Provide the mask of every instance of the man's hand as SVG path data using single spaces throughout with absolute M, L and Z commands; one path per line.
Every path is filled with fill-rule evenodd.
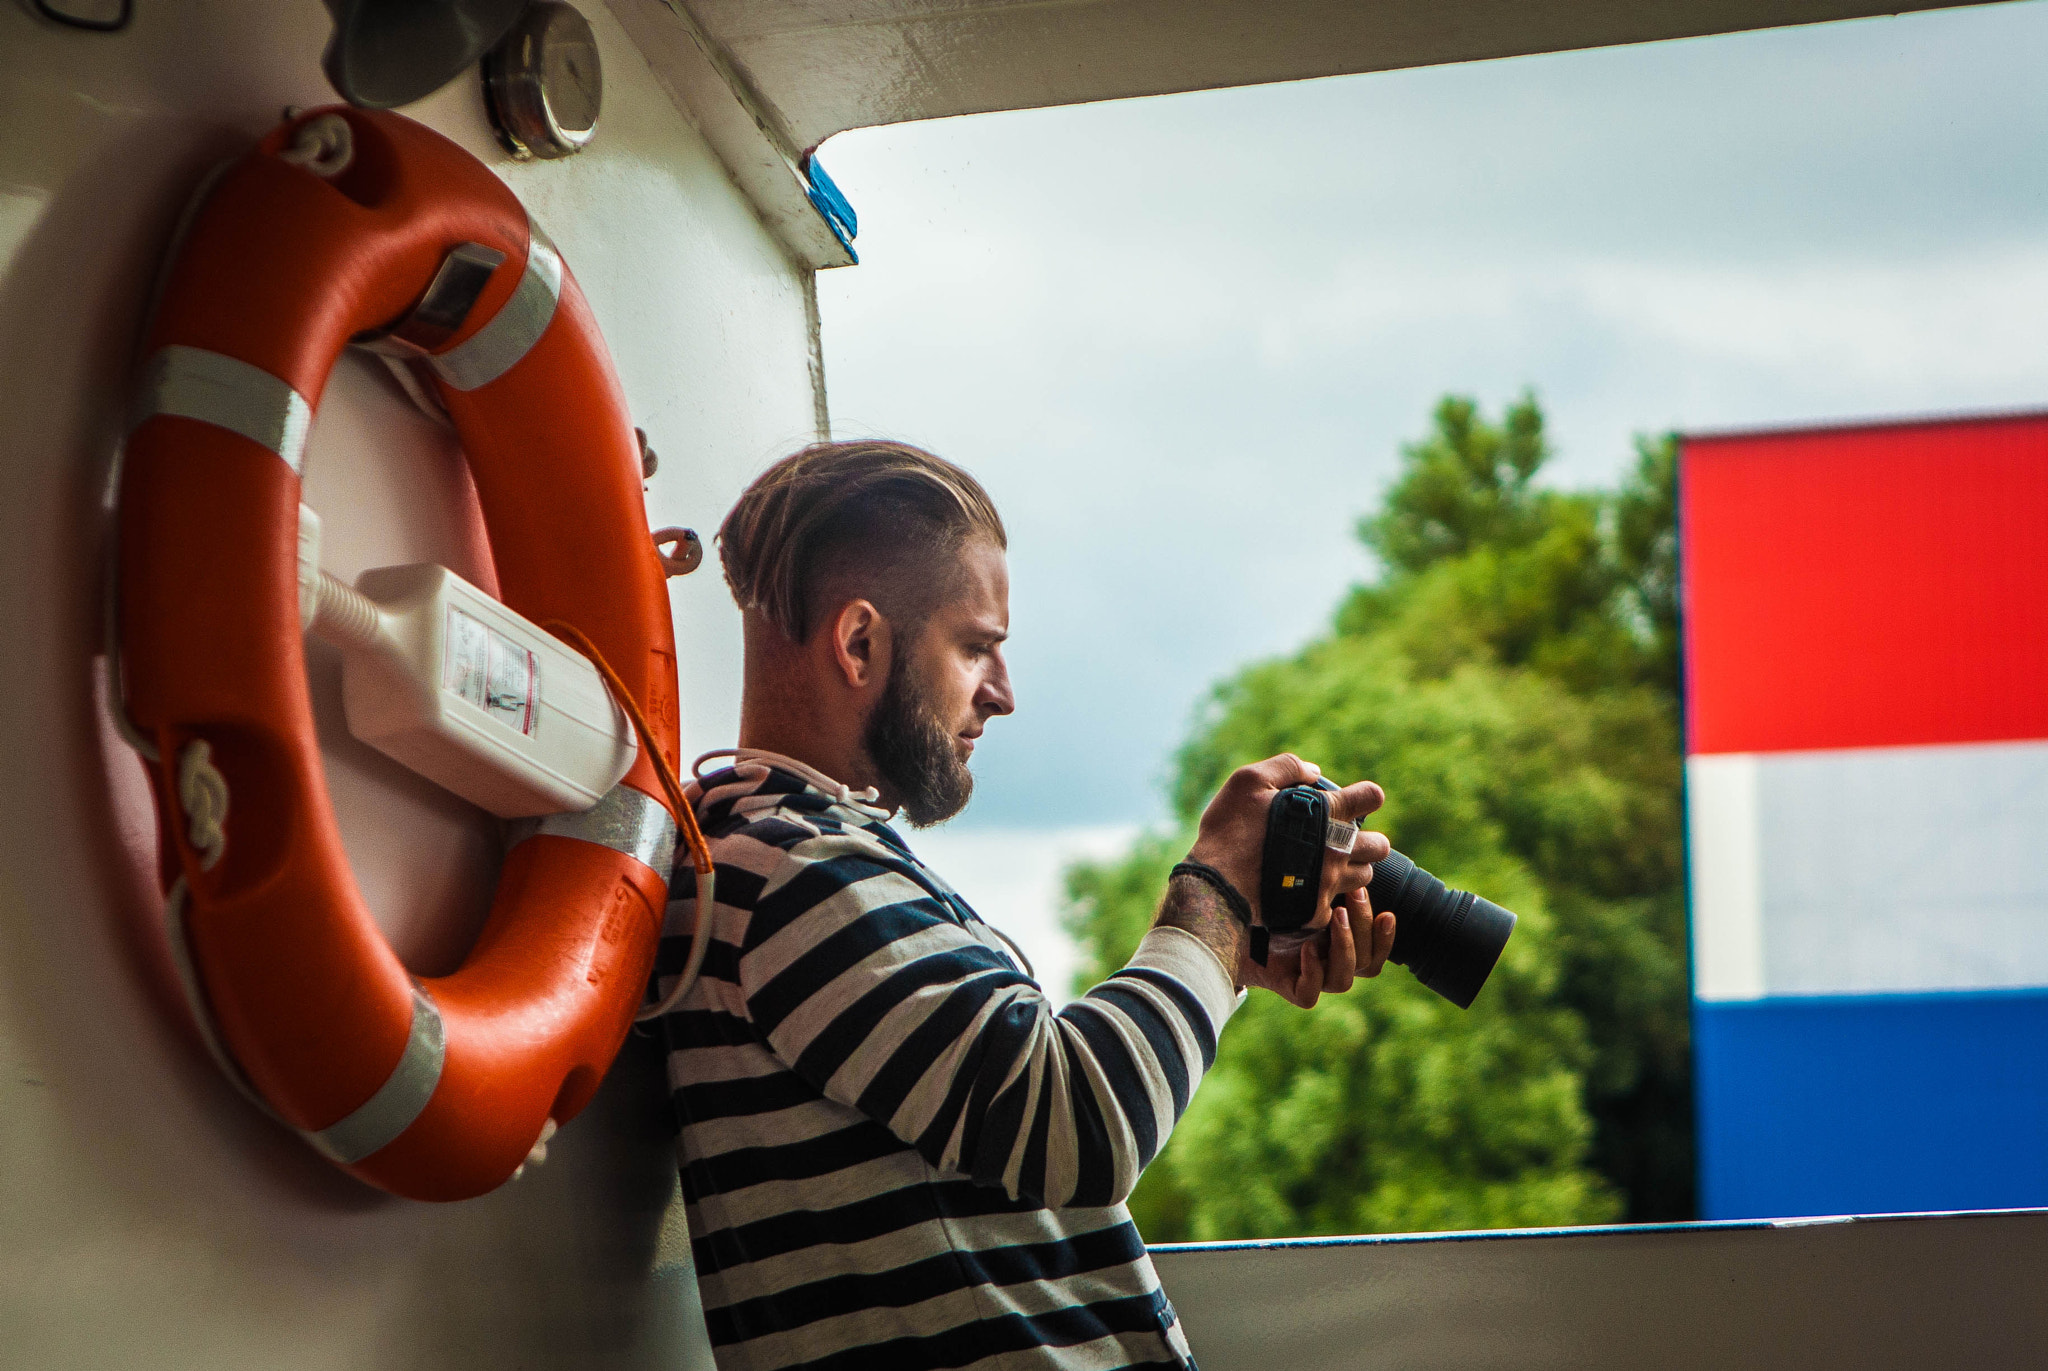
M 1265 967 L 1250 959 L 1248 946 L 1241 955 L 1237 977 L 1240 984 L 1268 989 L 1304 1009 L 1313 1007 L 1324 991 L 1343 993 L 1351 988 L 1357 976 L 1377 977 L 1383 969 L 1394 942 L 1396 918 L 1390 911 L 1372 915 L 1365 891 L 1361 889 L 1344 896 L 1330 918 L 1324 933 L 1310 938 L 1288 951 L 1271 953 Z M 1371 939 L 1362 942 L 1353 931 L 1353 920 L 1371 928 Z
M 1390 912 L 1374 916 L 1364 893 L 1375 864 L 1392 850 L 1384 834 L 1361 832 L 1350 855 L 1341 859 L 1326 850 L 1319 913 L 1309 929 L 1328 931 L 1286 952 L 1272 955 L 1267 966 L 1261 967 L 1248 956 L 1248 941 L 1240 937 L 1236 955 L 1238 983 L 1265 987 L 1304 1008 L 1312 1006 L 1324 990 L 1347 991 L 1357 975 L 1378 976 L 1393 945 L 1395 919 Z M 1291 754 L 1283 754 L 1236 770 L 1205 809 L 1190 859 L 1216 868 L 1245 896 L 1258 916 L 1258 888 L 1268 809 L 1280 788 L 1316 781 L 1321 771 Z M 1348 823 L 1376 811 L 1385 800 L 1380 786 L 1365 780 L 1329 794 L 1330 817 Z

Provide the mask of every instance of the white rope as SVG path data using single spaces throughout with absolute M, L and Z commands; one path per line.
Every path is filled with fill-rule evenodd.
M 234 1088 L 266 1115 L 283 1122 L 234 1061 L 219 1036 L 193 960 L 185 922 L 190 899 L 188 881 L 181 873 L 166 892 L 164 910 L 166 943 L 189 1014 L 207 1052 Z M 228 791 L 226 780 L 211 761 L 209 744 L 195 739 L 181 753 L 178 771 L 179 802 L 187 814 L 187 838 L 201 855 L 201 870 L 212 869 L 224 849 Z M 117 531 L 110 528 L 105 605 L 107 709 L 121 737 L 150 764 L 160 762 L 160 749 L 127 718 L 119 636 Z
M 304 168 L 324 178 L 330 178 L 343 172 L 353 162 L 353 131 L 345 117 L 331 113 L 308 121 L 299 127 L 292 145 L 278 154 L 281 160 Z
M 529 1151 L 525 1160 L 514 1170 L 509 1179 L 515 1181 L 521 1178 L 529 1166 L 537 1166 L 545 1163 L 548 1157 L 548 1144 L 558 1131 L 558 1123 L 550 1116 L 544 1120 L 538 1139 Z
M 185 878 L 179 875 L 167 894 L 165 906 L 166 940 L 189 1013 L 205 1047 L 221 1072 L 240 1093 L 265 1114 L 274 1119 L 279 1116 L 256 1090 L 232 1058 L 218 1035 L 192 958 L 185 922 L 189 891 Z
M 104 669 L 107 713 L 122 740 L 149 763 L 160 762 L 160 752 L 156 744 L 139 730 L 127 714 L 120 640 L 120 622 L 118 596 L 118 529 L 111 521 L 107 532 L 108 548 L 105 564 L 106 585 L 103 600 Z
M 436 393 L 422 378 L 413 361 L 381 352 L 371 351 L 367 353 L 380 363 L 417 411 L 442 428 L 453 428 L 453 421 Z
M 187 837 L 192 847 L 199 853 L 201 870 L 211 870 L 223 852 L 225 843 L 224 821 L 228 811 L 229 791 L 224 777 L 211 761 L 210 745 L 203 740 L 194 740 L 181 751 L 178 763 L 178 796 L 187 818 Z
M 1038 978 L 1031 960 L 1020 944 L 997 926 L 984 919 L 980 923 L 1005 944 L 1018 959 L 1026 976 L 1035 982 Z
M 121 653 L 118 585 L 119 523 L 119 497 L 126 454 L 124 441 L 116 447 L 109 473 L 107 493 L 107 538 L 105 612 L 105 651 L 109 714 L 122 739 L 149 763 L 161 761 L 158 745 L 138 730 L 127 714 Z M 142 333 L 148 335 L 193 225 L 216 186 L 241 159 L 229 157 L 215 164 L 203 175 L 185 203 L 153 277 Z

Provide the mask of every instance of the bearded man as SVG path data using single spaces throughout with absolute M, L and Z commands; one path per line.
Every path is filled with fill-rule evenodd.
M 910 850 L 889 819 L 927 827 L 959 813 L 974 788 L 968 762 L 987 722 L 1016 708 L 1003 650 L 1008 630 L 1007 533 L 983 488 L 960 468 L 905 444 L 816 444 L 776 464 L 745 492 L 718 534 L 726 578 L 743 613 L 745 662 L 740 747 L 700 759 L 691 795 L 718 869 L 701 977 L 663 1018 L 682 1179 L 707 1324 L 720 1368 L 1192 1367 L 1188 1345 L 1123 1202 L 1187 1105 L 1246 986 L 1265 987 L 1304 1007 L 1381 969 L 1393 940 L 1393 915 L 1372 916 L 1362 891 L 1388 844 L 1371 833 L 1325 875 L 1325 938 L 1255 965 L 1238 909 L 1253 920 L 1266 810 L 1278 788 L 1314 779 L 1316 769 L 1288 755 L 1237 771 L 1206 809 L 1193 849 L 1165 890 L 1155 924 L 1124 969 L 1056 1014 L 1021 956 Z M 654 989 L 668 995 L 691 950 L 695 876 L 679 863 Z M 1331 796 L 1333 815 L 1353 819 L 1378 808 L 1379 788 L 1364 781 Z

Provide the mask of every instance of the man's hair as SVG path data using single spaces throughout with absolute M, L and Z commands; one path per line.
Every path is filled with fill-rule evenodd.
M 717 538 L 726 580 L 742 611 L 757 611 L 795 643 L 807 641 L 832 591 L 866 596 L 885 614 L 911 632 L 951 588 L 950 559 L 968 540 L 981 535 L 1007 548 L 1007 533 L 985 489 L 963 469 L 915 446 L 882 440 L 815 443 L 777 462 L 748 487 L 720 527 Z

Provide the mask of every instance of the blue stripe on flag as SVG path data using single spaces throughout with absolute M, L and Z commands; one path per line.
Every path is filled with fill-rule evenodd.
M 2048 1203 L 2048 989 L 1959 993 L 1781 998 L 1741 1002 L 1694 1003 L 1701 1217 L 1715 1219 L 2017 1207 Z

